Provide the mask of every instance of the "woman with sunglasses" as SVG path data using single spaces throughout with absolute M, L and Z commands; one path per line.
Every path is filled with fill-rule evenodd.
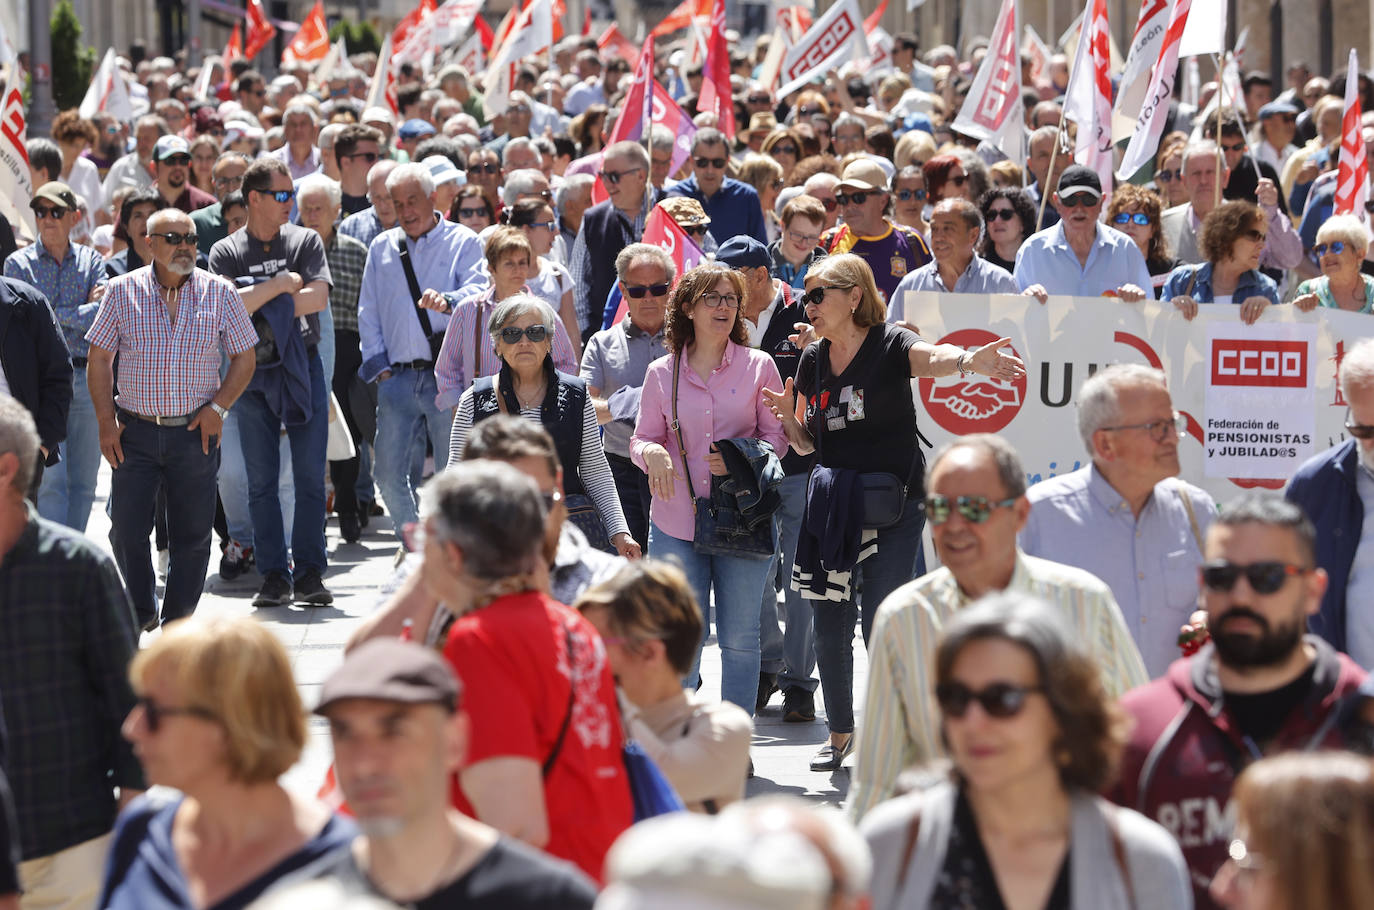
M 779 127 L 770 132 L 764 139 L 761 148 L 762 153 L 775 159 L 782 168 L 784 181 L 790 181 L 792 172 L 802 157 L 803 141 L 801 137 L 793 128 Z
M 898 517 L 883 526 L 862 531 L 865 557 L 857 561 L 860 540 L 847 543 L 855 561 L 841 567 L 822 566 L 817 556 L 807 566 L 804 544 L 817 551 L 826 543 L 804 528 L 799 542 L 792 580 L 814 604 L 817 661 L 831 736 L 810 764 L 811 770 L 836 771 L 854 748 L 852 635 L 862 613 L 863 638 L 867 643 L 878 606 L 898 586 L 925 572 L 919 546 L 924 519 L 920 501 L 924 468 L 910 379 L 976 373 L 1006 380 L 1025 372 L 1020 359 L 997 350 L 1010 342 L 1004 338 L 970 352 L 953 345 L 930 345 L 908 330 L 885 322 L 887 312 L 867 262 L 855 254 L 836 254 L 815 263 L 806 277 L 805 312 L 812 325 L 798 337 L 804 349 L 796 379 L 764 391 L 764 398 L 782 422 L 789 443 L 801 454 L 818 453 L 802 521 L 806 527 L 844 527 L 845 515 L 862 508 L 862 484 L 853 474 L 891 474 L 905 487 Z M 829 490 L 851 490 L 847 499 Z
M 503 224 L 522 230 L 535 256 L 527 286 L 529 291 L 549 303 L 558 313 L 572 343 L 575 356 L 581 362 L 581 329 L 578 324 L 574 302 L 573 281 L 567 269 L 548 257 L 559 234 L 559 225 L 551 204 L 541 199 L 524 199 L 503 212 Z
M 683 273 L 669 299 L 665 337 L 669 355 L 653 362 L 646 372 L 637 424 L 630 443 L 631 460 L 648 475 L 651 494 L 649 548 L 654 557 L 679 560 L 700 605 L 715 604 L 715 623 L 722 664 L 721 697 L 753 715 L 758 691 L 760 667 L 760 606 L 771 562 L 766 558 L 701 554 L 693 548 L 699 500 L 710 499 L 713 476 L 728 475 L 723 455 L 716 448 L 716 441 L 746 438 L 768 444 L 779 458 L 788 448 L 779 420 L 762 401 L 763 389 L 782 387 L 777 366 L 770 355 L 750 347 L 741 307 L 747 290 L 741 273 L 721 265 L 707 263 Z M 702 638 L 698 643 L 683 683 L 690 689 L 698 686 Z
M 1023 189 L 998 187 L 988 190 L 980 199 L 979 206 L 985 222 L 985 230 L 979 246 L 979 254 L 989 262 L 1010 272 L 1014 271 L 1016 255 L 1025 239 L 1035 232 L 1036 213 L 1035 205 Z
M 1123 183 L 1114 189 L 1107 208 L 1107 224 L 1131 237 L 1145 258 L 1147 267 L 1157 289 L 1163 285 L 1172 271 L 1182 263 L 1171 256 L 1160 220 L 1163 201 L 1154 191 L 1133 184 Z
M 1341 752 L 1293 752 L 1259 760 L 1241 774 L 1233 792 L 1236 820 L 1227 861 L 1211 882 L 1210 895 L 1228 910 L 1341 910 L 1357 907 L 1374 907 L 1374 766 L 1367 757 Z
M 1169 275 L 1160 293 L 1160 299 L 1170 301 L 1188 321 L 1196 316 L 1198 303 L 1238 304 L 1243 323 L 1253 324 L 1270 304 L 1279 304 L 1277 284 L 1258 269 L 1270 222 L 1260 207 L 1248 201 L 1236 200 L 1222 203 L 1205 217 L 1199 239 L 1199 249 L 1207 260 L 1201 264 L 1180 266 Z
M 1349 215 L 1331 217 L 1319 228 L 1313 250 L 1323 274 L 1301 283 L 1296 290 L 1295 306 L 1306 313 L 1319 306 L 1369 314 L 1374 311 L 1374 277 L 1362 274 L 1361 267 L 1369 248 L 1368 234 L 1362 219 Z
M 596 547 L 612 548 L 622 556 L 633 559 L 641 556 L 641 546 L 630 535 L 602 444 L 594 405 L 582 379 L 555 369 L 552 353 L 557 316 L 545 300 L 528 293 L 514 293 L 496 305 L 486 326 L 501 364 L 498 374 L 480 377 L 462 395 L 456 409 L 450 437 L 450 464 L 460 460 L 472 424 L 498 414 L 519 415 L 542 426 L 553 438 L 561 461 L 564 500 L 571 519 Z
M 882 803 L 865 816 L 860 826 L 874 854 L 872 905 L 876 910 L 1019 907 L 1054 910 L 1178 910 L 1192 907 L 1188 870 L 1176 841 L 1165 829 L 1133 811 L 1114 806 L 1095 794 L 1114 779 L 1125 736 L 1125 719 L 1105 690 L 1096 665 L 1055 608 L 1025 594 L 998 594 L 965 608 L 948 621 L 936 649 L 934 670 L 941 736 L 952 760 L 948 780 Z
M 751 152 L 745 155 L 740 165 L 737 179 L 753 187 L 757 192 L 762 210 L 767 243 L 771 244 L 778 240 L 781 232 L 780 222 L 775 210 L 778 196 L 784 186 L 782 165 L 770 156 Z
M 926 217 L 928 194 L 926 187 L 924 172 L 920 166 L 909 165 L 898 170 L 893 180 L 893 222 L 913 228 L 924 237 L 929 237 L 929 223 Z
M 252 618 L 196 618 L 165 625 L 162 635 L 134 657 L 128 672 L 139 701 L 123 724 L 122 735 L 132 743 L 150 785 L 171 789 L 139 797 L 119 816 L 114 832 L 98 906 L 102 910 L 165 910 L 213 907 L 222 910 L 245 908 L 278 881 L 335 850 L 344 849 L 357 833 L 355 826 L 315 800 L 286 790 L 277 780 L 299 760 L 306 738 L 305 713 L 285 650 L 274 634 Z
M 1153 180 L 1155 189 L 1165 199 L 1165 208 L 1170 208 L 1188 203 L 1190 199 L 1188 188 L 1183 181 L 1183 155 L 1187 145 L 1187 137 L 1180 134 L 1171 140 L 1167 137 L 1161 148 Z
M 458 194 L 448 215 L 448 219 L 461 224 L 479 234 L 495 223 L 495 215 L 493 207 L 486 197 L 486 191 L 478 184 L 469 184 L 459 189 Z

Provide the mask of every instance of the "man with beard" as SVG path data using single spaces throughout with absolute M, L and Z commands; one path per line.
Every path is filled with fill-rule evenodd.
M 1347 731 L 1340 722 L 1366 675 L 1352 660 L 1315 635 L 1303 635 L 1307 618 L 1317 612 L 1328 583 L 1327 573 L 1315 563 L 1314 529 L 1300 509 L 1273 493 L 1256 492 L 1224 506 L 1206 534 L 1199 606 L 1205 611 L 1212 638 L 1196 655 L 1176 661 L 1163 677 L 1124 695 L 1120 704 L 1135 724 L 1123 754 L 1121 776 L 1111 798 L 1162 824 L 1179 840 L 1191 872 L 1197 909 L 1217 908 L 1208 891 L 1209 882 L 1226 860 L 1233 820 L 1228 808 L 1234 780 L 1247 765 L 1264 756 L 1292 750 L 1340 749 L 1347 745 Z
M 216 198 L 192 185 L 189 181 L 191 158 L 188 143 L 181 136 L 167 135 L 160 138 L 155 145 L 153 157 L 156 180 L 153 187 L 167 205 L 188 213 L 216 204 Z

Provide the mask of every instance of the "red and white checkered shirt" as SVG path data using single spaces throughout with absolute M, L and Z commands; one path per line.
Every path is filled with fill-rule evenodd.
M 85 336 L 88 343 L 119 354 L 117 405 L 129 411 L 148 416 L 180 416 L 189 414 L 210 401 L 220 386 L 221 348 L 232 356 L 254 348 L 258 338 L 239 292 L 230 284 L 198 268 L 181 287 L 175 326 L 169 320 L 164 293 L 150 265 L 110 281 L 93 324 Z

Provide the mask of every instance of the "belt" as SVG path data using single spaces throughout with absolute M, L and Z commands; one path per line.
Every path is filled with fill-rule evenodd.
M 434 365 L 432 360 L 417 359 L 412 361 L 395 363 L 390 364 L 390 369 L 395 372 L 402 369 L 423 370 L 432 369 Z
M 88 358 L 84 357 L 72 357 L 71 361 L 73 368 L 86 368 L 88 365 Z
M 164 427 L 176 427 L 188 425 L 195 413 L 174 417 L 142 415 L 125 409 L 121 407 L 116 407 L 117 413 L 124 417 L 154 424 Z

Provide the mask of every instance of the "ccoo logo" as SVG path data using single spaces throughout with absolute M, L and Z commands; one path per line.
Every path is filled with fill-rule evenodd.
M 961 376 L 957 373 L 951 376 L 920 379 L 918 385 L 920 396 L 928 414 L 944 430 L 957 435 L 982 432 L 995 433 L 1006 427 L 1021 409 L 1026 397 L 1026 379 L 1023 375 L 1012 381 L 995 380 L 979 375 Z M 982 329 L 963 329 L 951 333 L 940 339 L 939 343 L 956 345 L 966 349 L 973 349 L 998 340 L 1000 336 Z M 1002 349 L 1021 356 L 1013 347 Z

